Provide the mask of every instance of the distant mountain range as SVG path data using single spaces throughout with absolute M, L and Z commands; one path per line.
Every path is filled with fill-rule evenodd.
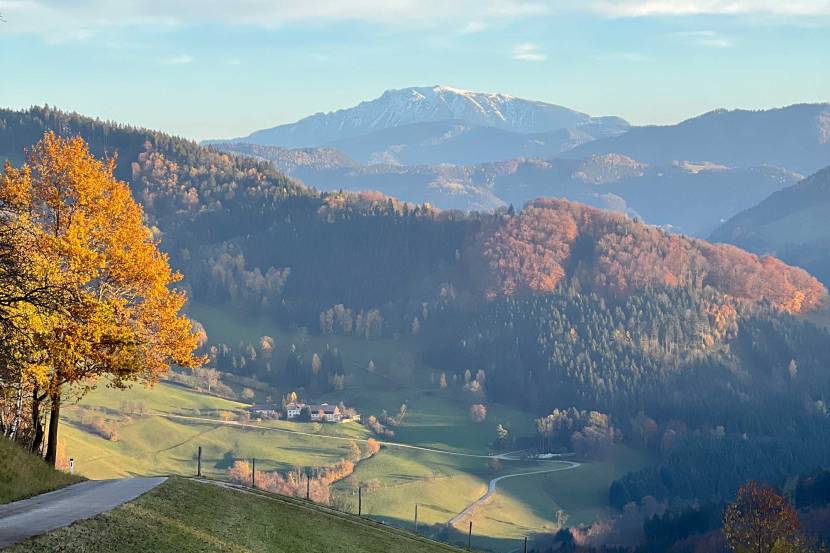
M 731 243 L 753 252 L 772 254 L 790 263 L 807 269 L 825 283 L 830 283 L 830 166 L 789 188 L 776 192 L 759 204 L 736 215 L 711 235 L 711 241 Z
M 593 155 L 611 153 L 622 154 L 649 164 L 667 164 L 676 161 L 709 162 L 735 167 L 770 165 L 782 167 L 804 174 L 810 174 L 830 164 L 830 103 L 802 104 L 762 111 L 732 110 L 718 110 L 687 120 L 675 125 L 636 127 L 618 136 L 604 138 L 575 147 L 562 155 L 574 158 L 586 158 Z
M 277 170 L 322 190 L 375 190 L 411 203 L 429 203 L 442 209 L 491 210 L 511 204 L 518 207 L 537 197 L 558 197 L 629 214 L 646 222 L 696 236 L 706 236 L 733 215 L 756 204 L 772 193 L 797 182 L 801 175 L 773 167 L 731 168 L 709 164 L 694 165 L 690 164 L 649 165 L 617 154 L 597 155 L 586 160 L 523 158 L 499 162 L 464 165 L 426 165 L 404 166 L 384 164 L 361 166 L 352 159 L 329 148 L 295 150 L 246 144 L 224 144 L 216 146 L 224 150 L 258 157 L 273 162 Z
M 557 105 L 517 98 L 503 94 L 474 92 L 443 86 L 433 86 L 388 90 L 379 97 L 350 108 L 328 113 L 318 113 L 294 123 L 257 131 L 246 137 L 217 142 L 239 142 L 295 148 L 333 146 L 363 163 L 429 164 L 448 163 L 472 163 L 501 160 L 519 156 L 543 156 L 554 155 L 588 141 L 621 133 L 628 129 L 628 123 L 619 117 L 595 117 Z
M 367 165 L 469 165 L 523 158 L 567 157 L 573 159 L 587 159 L 596 155 L 619 154 L 649 165 L 668 166 L 687 162 L 696 165 L 709 163 L 735 168 L 774 166 L 807 175 L 830 164 L 830 103 L 802 104 L 761 111 L 737 110 L 716 110 L 673 125 L 632 127 L 620 117 L 595 117 L 557 105 L 495 93 L 481 93 L 443 86 L 390 89 L 379 97 L 353 107 L 328 113 L 317 113 L 296 122 L 254 132 L 248 136 L 214 143 L 243 143 L 260 146 L 275 146 L 289 149 L 334 148 L 357 163 Z

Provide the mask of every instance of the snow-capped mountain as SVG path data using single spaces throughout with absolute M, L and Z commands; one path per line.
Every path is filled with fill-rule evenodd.
M 463 122 L 470 126 L 490 127 L 517 133 L 545 133 L 561 129 L 585 128 L 594 137 L 615 135 L 627 129 L 628 123 L 617 117 L 593 117 L 558 105 L 522 99 L 503 94 L 474 92 L 443 86 L 433 86 L 388 90 L 376 99 L 363 102 L 356 106 L 328 113 L 318 113 L 296 122 L 254 132 L 249 136 L 231 141 L 296 148 L 321 146 L 386 129 L 421 123 L 452 120 Z

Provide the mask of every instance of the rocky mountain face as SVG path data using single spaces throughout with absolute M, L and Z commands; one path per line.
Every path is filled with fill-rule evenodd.
M 443 86 L 433 86 L 389 90 L 379 97 L 350 108 L 327 113 L 317 113 L 293 123 L 257 131 L 248 136 L 227 141 L 295 148 L 302 148 L 332 145 L 365 163 L 384 161 L 404 164 L 425 163 L 470 163 L 470 157 L 440 153 L 454 149 L 481 150 L 493 152 L 472 161 L 491 161 L 515 157 L 517 149 L 526 148 L 525 155 L 539 155 L 541 150 L 532 151 L 534 140 L 555 143 L 555 147 L 544 150 L 546 154 L 552 154 L 596 138 L 616 135 L 628 129 L 628 123 L 619 117 L 595 117 L 557 105 L 518 98 L 504 94 L 475 92 Z M 526 138 L 527 134 L 541 137 Z M 404 154 L 401 150 L 414 150 Z

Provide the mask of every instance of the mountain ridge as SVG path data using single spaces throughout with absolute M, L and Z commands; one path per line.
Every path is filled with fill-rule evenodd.
M 315 149 L 312 155 L 308 149 L 292 150 L 276 147 L 241 144 L 221 144 L 213 146 L 222 150 L 256 155 L 275 164 L 278 170 L 320 190 L 377 191 L 414 204 L 428 203 L 440 209 L 489 211 L 512 204 L 517 208 L 541 196 L 557 197 L 628 214 L 648 223 L 700 237 L 707 236 L 725 220 L 761 201 L 771 193 L 796 183 L 801 179 L 800 175 L 775 167 L 730 168 L 711 164 L 649 165 L 619 154 L 599 154 L 583 160 L 562 158 L 520 157 L 503 161 L 452 165 L 390 164 L 358 165 L 345 154 L 338 157 L 327 148 Z M 320 163 L 323 157 L 331 163 Z
M 355 106 L 328 112 L 319 112 L 294 122 L 256 131 L 247 136 L 226 140 L 232 142 L 244 141 L 264 145 L 273 145 L 294 148 L 327 145 L 336 141 L 360 136 L 374 131 L 402 126 L 408 124 L 452 120 L 460 120 L 470 125 L 496 128 L 521 133 L 539 133 L 588 125 L 597 129 L 627 127 L 629 123 L 618 117 L 595 117 L 559 105 L 497 93 L 483 93 L 439 85 L 423 87 L 413 87 L 387 90 L 379 97 L 361 102 Z
M 712 162 L 734 167 L 774 165 L 804 174 L 810 174 L 830 164 L 830 103 L 801 103 L 766 110 L 720 109 L 708 112 L 672 125 L 632 127 L 629 131 L 617 136 L 604 138 L 578 146 L 566 152 L 562 156 L 579 158 L 601 153 L 620 153 L 647 163 L 669 163 L 677 161 Z

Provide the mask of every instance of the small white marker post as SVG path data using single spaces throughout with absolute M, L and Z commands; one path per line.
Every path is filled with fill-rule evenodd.
M 70 475 L 74 475 L 74 464 L 75 466 L 74 458 L 70 458 L 69 463 L 69 469 Z

